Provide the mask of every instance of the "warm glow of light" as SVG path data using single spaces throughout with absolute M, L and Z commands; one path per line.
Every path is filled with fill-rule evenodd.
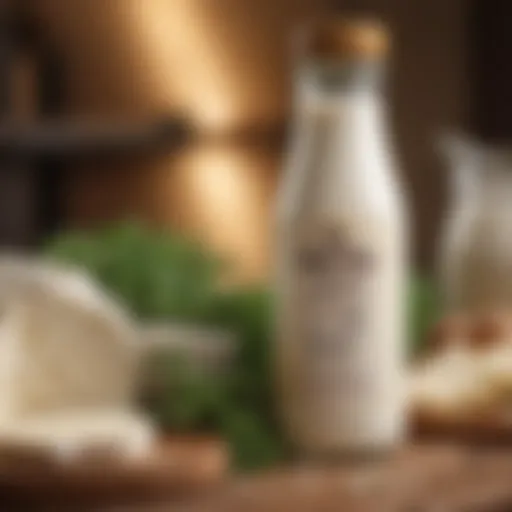
M 195 150 L 176 163 L 176 171 L 161 175 L 166 182 L 162 183 L 162 190 L 173 190 L 172 195 L 177 201 L 172 200 L 169 194 L 161 196 L 162 210 L 171 224 L 179 223 L 186 231 L 194 233 L 234 263 L 237 278 L 248 279 L 256 279 L 266 276 L 268 271 L 270 219 L 270 199 L 273 188 L 271 176 L 274 176 L 271 162 L 259 154 L 231 148 L 209 147 Z M 176 211 L 181 212 L 176 217 Z
M 130 14 L 134 19 L 133 27 L 137 27 L 140 34 L 139 40 L 144 47 L 141 52 L 146 58 L 145 72 L 149 73 L 148 79 L 158 91 L 163 106 L 168 102 L 178 99 L 180 108 L 184 109 L 201 125 L 206 129 L 220 129 L 229 128 L 235 122 L 241 111 L 240 96 L 237 92 L 237 82 L 232 79 L 233 69 L 219 35 L 220 27 L 212 20 L 205 16 L 205 4 L 194 0 L 151 0 L 151 2 L 143 2 L 131 3 L 132 9 Z M 170 83 L 179 98 L 170 98 L 168 87 Z

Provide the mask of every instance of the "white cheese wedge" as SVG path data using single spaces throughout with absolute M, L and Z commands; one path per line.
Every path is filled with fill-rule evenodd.
M 68 463 L 79 462 L 84 460 L 123 459 L 141 458 L 148 454 L 154 442 L 155 434 L 152 424 L 141 415 L 128 410 L 119 411 L 111 410 L 86 410 L 84 411 L 70 411 L 29 416 L 13 421 L 0 424 L 0 460 L 8 456 L 10 461 L 16 460 L 17 457 L 26 456 L 49 462 Z
M 127 406 L 133 401 L 136 390 L 140 349 L 136 330 L 127 314 L 83 273 L 29 260 L 0 260 L 0 422 L 28 414 L 82 407 L 98 408 Z

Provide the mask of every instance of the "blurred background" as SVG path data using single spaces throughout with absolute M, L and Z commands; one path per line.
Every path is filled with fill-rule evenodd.
M 31 247 L 62 228 L 92 227 L 112 221 L 134 217 L 198 237 L 235 262 L 238 280 L 262 281 L 270 270 L 272 204 L 291 112 L 292 58 L 289 46 L 290 33 L 296 25 L 336 9 L 380 14 L 393 27 L 394 47 L 389 90 L 391 122 L 414 217 L 417 265 L 428 269 L 447 193 L 444 165 L 435 148 L 438 137 L 446 129 L 461 128 L 493 141 L 508 136 L 507 120 L 512 118 L 512 105 L 505 96 L 512 87 L 512 73 L 506 66 L 512 45 L 512 33 L 506 25 L 512 14 L 512 4 L 504 0 L 369 0 L 363 1 L 285 0 L 2 0 L 0 18 L 0 158 L 0 244 Z

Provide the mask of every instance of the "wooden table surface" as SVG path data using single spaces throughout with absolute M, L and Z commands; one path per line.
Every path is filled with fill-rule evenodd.
M 235 479 L 213 493 L 171 507 L 169 503 L 151 508 L 132 509 L 159 512 L 168 510 L 188 512 L 228 512 L 232 511 L 255 512 L 321 512 L 335 511 L 350 512 L 459 512 L 474 512 L 512 511 L 512 449 L 469 449 L 460 446 L 412 446 L 387 461 L 366 466 L 347 468 L 299 468 L 269 472 L 262 475 Z
M 275 512 L 445 512 L 494 512 L 512 510 L 512 448 L 471 448 L 462 446 L 431 444 L 418 444 L 406 448 L 392 457 L 377 463 L 348 467 L 299 467 L 276 469 L 258 474 L 238 476 L 228 476 L 206 490 L 175 494 L 150 504 L 146 495 L 144 504 L 129 500 L 116 502 L 116 506 L 85 505 L 79 497 L 71 504 L 60 507 L 40 502 L 36 506 L 20 508 L 11 507 L 4 510 L 42 511 L 127 512 Z

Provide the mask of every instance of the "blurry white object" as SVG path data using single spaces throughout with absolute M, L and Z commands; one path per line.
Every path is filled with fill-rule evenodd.
M 211 374 L 222 373 L 230 367 L 235 355 L 235 338 L 229 331 L 202 326 L 166 323 L 143 325 L 140 329 L 141 346 L 145 347 L 147 357 L 157 358 L 170 355 L 182 358 L 196 370 L 202 373 Z
M 500 414 L 510 411 L 512 392 L 512 320 L 509 313 L 496 312 L 491 315 L 483 315 L 467 314 L 466 324 L 459 323 L 457 329 L 453 328 L 456 324 L 448 318 L 441 324 L 432 349 L 420 363 L 415 366 L 411 374 L 410 393 L 411 404 L 414 410 L 425 417 L 433 419 L 455 419 L 461 415 L 474 414 L 482 416 L 489 413 Z
M 452 417 L 464 413 L 473 412 L 489 405 L 492 396 L 492 390 L 485 378 L 482 359 L 466 348 L 454 345 L 441 354 L 431 359 L 427 359 L 420 367 L 415 369 L 412 375 L 409 392 L 414 409 L 422 414 L 443 417 Z
M 467 309 L 498 306 L 512 306 L 512 149 L 487 147 L 456 137 L 451 137 L 443 141 L 444 150 L 451 168 L 452 182 L 451 202 L 441 241 L 439 258 L 442 289 L 448 306 L 454 309 Z
M 129 405 L 135 398 L 139 356 L 138 339 L 130 318 L 83 273 L 28 258 L 21 259 L 14 257 L 0 259 L 0 423 L 29 414 L 62 411 L 68 408 L 118 408 Z
M 84 459 L 130 459 L 143 457 L 150 449 L 155 436 L 153 427 L 143 416 L 128 410 L 107 410 L 72 410 L 28 416 L 18 420 L 0 424 L 0 455 L 14 457 L 23 455 L 51 462 L 71 463 Z

